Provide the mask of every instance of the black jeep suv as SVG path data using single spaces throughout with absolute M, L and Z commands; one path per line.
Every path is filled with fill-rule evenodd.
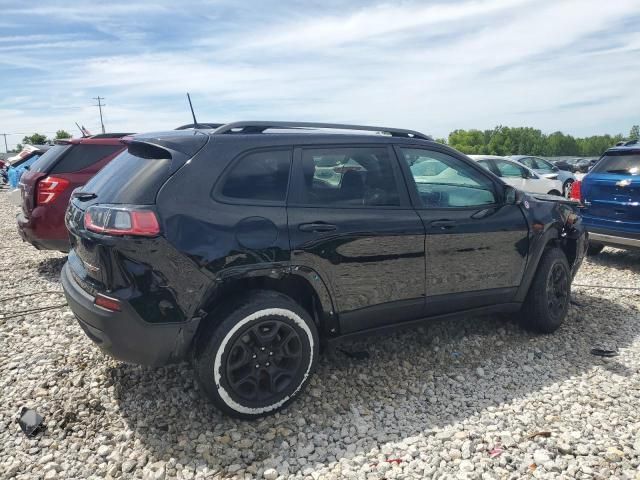
M 277 411 L 293 399 L 310 379 L 321 346 L 343 338 L 449 315 L 520 311 L 525 327 L 541 332 L 554 332 L 566 317 L 572 279 L 583 258 L 588 238 L 573 203 L 556 197 L 529 196 L 513 189 L 464 155 L 417 132 L 385 128 L 312 123 L 240 122 L 210 130 L 196 129 L 130 136 L 127 149 L 72 197 L 65 219 L 73 245 L 61 277 L 68 302 L 86 334 L 112 356 L 129 362 L 156 365 L 193 358 L 196 374 L 205 392 L 223 412 L 249 419 Z

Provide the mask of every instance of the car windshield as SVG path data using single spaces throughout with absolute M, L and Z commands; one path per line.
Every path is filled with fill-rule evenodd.
M 611 153 L 602 157 L 602 158 L 594 167 L 591 171 L 599 173 L 605 173 L 629 175 L 640 175 L 640 153 L 611 154 Z

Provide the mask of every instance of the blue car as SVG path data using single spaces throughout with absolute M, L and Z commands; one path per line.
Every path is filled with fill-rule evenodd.
M 578 189 L 574 187 L 572 196 L 581 200 L 585 207 L 583 211 L 583 221 L 589 232 L 590 246 L 587 254 L 594 255 L 600 253 L 605 245 L 623 249 L 640 249 L 640 141 L 634 140 L 607 150 L 595 165 L 583 179 Z

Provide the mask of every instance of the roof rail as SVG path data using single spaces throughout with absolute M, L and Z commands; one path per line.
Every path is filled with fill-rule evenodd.
M 209 122 L 205 123 L 200 123 L 194 124 L 193 123 L 180 126 L 174 129 L 176 130 L 180 130 L 191 129 L 191 128 L 196 129 L 200 128 L 201 129 L 215 129 L 224 125 L 223 123 L 213 123 Z
M 395 137 L 415 138 L 426 140 L 433 140 L 430 136 L 424 134 L 416 131 L 403 129 L 371 126 L 307 122 L 255 121 L 240 121 L 223 125 L 215 130 L 213 134 L 227 134 L 232 133 L 249 134 L 262 133 L 266 130 L 274 128 L 279 129 L 299 129 L 304 128 L 367 131 L 385 133 Z
M 623 143 L 624 146 L 628 146 L 638 144 L 639 142 L 639 140 L 637 139 L 632 139 L 634 140 L 627 141 Z

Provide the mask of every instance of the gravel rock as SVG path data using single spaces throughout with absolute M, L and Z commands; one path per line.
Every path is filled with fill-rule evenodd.
M 278 471 L 272 468 L 268 468 L 270 469 L 265 470 L 263 474 L 265 480 L 275 480 L 278 476 Z
M 17 208 L 7 203 L 5 190 L 0 190 L 0 235 L 3 254 L 0 285 L 0 317 L 0 478 L 136 478 L 145 480 L 225 478 L 305 479 L 538 478 L 638 478 L 640 459 L 640 410 L 637 406 L 640 365 L 640 296 L 637 291 L 584 287 L 579 285 L 638 286 L 640 254 L 606 248 L 599 257 L 587 259 L 574 282 L 574 299 L 566 323 L 553 335 L 537 336 L 521 330 L 516 323 L 493 316 L 431 322 L 418 329 L 354 342 L 348 350 L 369 352 L 369 358 L 360 361 L 339 354 L 322 356 L 308 389 L 282 413 L 254 422 L 241 422 L 224 416 L 203 399 L 188 363 L 153 369 L 123 364 L 103 354 L 84 334 L 63 302 L 59 277 L 65 254 L 37 250 L 21 241 L 14 226 Z M 44 417 L 47 430 L 35 440 L 25 437 L 13 419 L 23 406 L 37 410 Z M 590 355 L 591 346 L 605 343 L 618 346 L 619 355 L 611 359 Z M 45 306 L 52 309 L 6 319 L 12 312 Z

